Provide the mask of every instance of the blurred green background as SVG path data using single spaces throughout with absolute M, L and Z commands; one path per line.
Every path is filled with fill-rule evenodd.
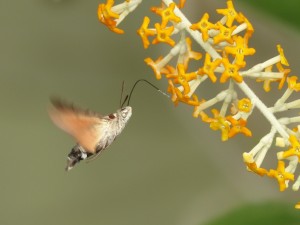
M 278 224 L 300 224 L 299 211 L 294 210 L 294 203 L 300 200 L 300 195 L 289 190 L 280 194 L 275 180 L 261 178 L 247 172 L 242 161 L 242 152 L 249 151 L 268 130 L 269 126 L 258 113 L 252 116 L 250 128 L 255 131 L 252 140 L 241 137 L 222 143 L 220 139 L 220 134 L 209 129 L 208 125 L 192 117 L 192 109 L 185 106 L 174 107 L 170 101 L 146 86 L 138 86 L 132 99 L 133 115 L 123 133 L 99 159 L 91 163 L 81 163 L 68 173 L 64 171 L 67 155 L 74 144 L 73 139 L 53 125 L 46 114 L 50 96 L 59 96 L 76 104 L 106 114 L 113 112 L 118 108 L 121 84 L 124 79 L 128 90 L 137 79 L 146 78 L 164 90 L 167 86 L 165 81 L 156 81 L 151 70 L 142 62 L 145 57 L 155 58 L 168 52 L 169 47 L 155 46 L 145 51 L 136 32 L 145 14 L 150 16 L 149 6 L 160 5 L 160 1 L 144 1 L 135 12 L 127 17 L 121 26 L 126 32 L 123 36 L 113 34 L 97 21 L 96 12 L 100 0 L 37 0 L 25 1 L 0 0 L 1 52 L 0 83 L 1 123 L 0 130 L 2 147 L 0 161 L 0 224 L 7 225 L 23 224 L 64 225 L 178 225 L 213 224 L 274 225 L 279 216 L 287 219 Z M 249 65 L 262 62 L 276 55 L 276 44 L 281 43 L 295 75 L 299 73 L 298 65 L 299 59 L 298 2 L 290 0 L 285 6 L 282 1 L 261 0 L 257 1 L 235 0 L 236 8 L 244 13 L 253 24 L 255 32 L 250 44 L 258 50 L 255 56 L 249 58 Z M 215 8 L 225 8 L 226 1 L 214 0 L 188 1 L 184 12 L 189 14 L 190 21 L 197 21 L 206 11 L 216 18 Z M 258 84 L 256 91 L 268 102 L 273 103 L 278 93 L 265 94 Z M 201 94 L 215 90 L 210 87 L 202 87 Z M 270 151 L 269 158 L 275 158 L 276 153 Z M 258 215 L 261 221 L 249 220 Z M 245 219 L 239 223 L 241 214 Z M 269 166 L 275 166 L 271 159 Z M 255 4 L 254 8 L 246 3 Z

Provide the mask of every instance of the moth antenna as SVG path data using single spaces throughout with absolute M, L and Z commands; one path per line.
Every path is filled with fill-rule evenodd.
M 131 97 L 134 90 L 136 86 L 139 82 L 143 81 L 147 83 L 159 92 L 165 96 L 169 98 L 170 98 L 170 96 L 164 92 L 162 91 L 156 86 L 150 82 L 145 79 L 141 79 L 137 80 L 133 86 L 129 95 L 127 95 L 128 99 L 127 106 L 129 106 Z M 125 100 L 122 105 L 122 107 L 125 103 Z
M 120 106 L 121 108 L 124 103 L 122 103 L 123 93 L 124 91 L 125 81 L 123 80 L 121 88 L 121 92 L 120 101 Z M 125 97 L 125 99 L 126 99 L 126 98 Z
M 123 108 L 124 105 L 128 99 L 128 95 L 127 94 L 123 102 L 124 103 L 122 103 L 120 108 Z

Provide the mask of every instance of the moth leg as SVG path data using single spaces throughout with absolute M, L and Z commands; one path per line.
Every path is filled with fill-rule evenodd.
M 96 153 L 89 156 L 88 157 L 86 161 L 86 163 L 89 163 L 93 161 L 100 156 L 100 155 L 103 151 L 105 149 L 102 149 L 96 152 Z

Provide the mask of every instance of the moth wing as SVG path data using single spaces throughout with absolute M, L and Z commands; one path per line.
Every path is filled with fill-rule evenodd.
M 54 123 L 60 128 L 74 137 L 79 144 L 88 152 L 94 154 L 96 151 L 96 146 L 101 138 L 102 134 L 101 130 L 104 122 L 102 120 L 100 115 L 86 110 L 82 110 L 70 104 L 61 101 L 56 99 L 51 101 L 53 106 L 49 111 L 50 117 Z

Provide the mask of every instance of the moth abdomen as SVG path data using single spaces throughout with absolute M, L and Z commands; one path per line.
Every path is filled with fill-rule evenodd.
M 76 164 L 83 160 L 84 160 L 92 155 L 92 153 L 87 152 L 78 144 L 74 146 L 69 154 L 68 153 L 67 162 L 66 171 L 68 171 L 72 169 Z

